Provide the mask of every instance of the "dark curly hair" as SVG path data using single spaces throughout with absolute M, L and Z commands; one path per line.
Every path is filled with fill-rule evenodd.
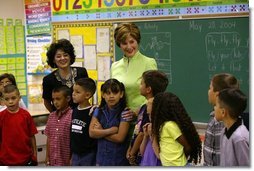
M 162 93 L 159 93 L 154 97 L 152 110 L 151 114 L 152 126 L 152 132 L 158 142 L 160 142 L 160 135 L 163 125 L 168 121 L 173 121 L 177 124 L 181 131 L 183 135 L 186 139 L 191 148 L 191 150 L 189 156 L 186 156 L 188 160 L 188 162 L 192 162 L 196 164 L 200 163 L 202 150 L 201 141 L 194 125 L 191 119 L 188 115 L 182 103 L 178 97 L 172 93 L 166 92 Z
M 57 51 L 58 49 L 59 51 L 59 49 L 64 51 L 64 52 L 69 54 L 70 56 L 70 65 L 72 65 L 75 61 L 75 59 L 76 57 L 74 48 L 70 41 L 66 39 L 61 39 L 56 42 L 52 43 L 48 49 L 46 56 L 47 54 L 47 62 L 49 66 L 53 68 L 57 68 L 57 67 L 54 61 L 55 55 Z

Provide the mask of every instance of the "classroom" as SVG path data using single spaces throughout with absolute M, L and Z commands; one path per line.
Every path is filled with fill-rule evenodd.
M 71 67 L 86 68 L 87 76 L 95 81 L 96 90 L 88 102 L 94 105 L 99 105 L 102 100 L 101 86 L 112 77 L 111 68 L 116 61 L 120 61 L 123 57 L 123 51 L 114 36 L 115 29 L 123 23 L 134 23 L 140 31 L 141 39 L 138 45 L 140 53 L 154 59 L 158 70 L 166 74 L 168 80 L 168 84 L 165 91 L 175 93 L 182 102 L 197 131 L 203 147 L 207 127 L 210 115 L 214 108 L 208 101 L 208 92 L 210 81 L 216 73 L 230 73 L 237 78 L 241 90 L 247 97 L 247 105 L 244 112 L 249 113 L 251 106 L 250 102 L 251 68 L 250 37 L 251 2 L 247 0 L 9 0 L 1 2 L 0 11 L 0 74 L 9 73 L 14 75 L 22 99 L 35 124 L 38 132 L 35 136 L 38 166 L 45 166 L 45 162 L 47 147 L 47 137 L 44 132 L 52 108 L 45 105 L 44 99 L 47 95 L 43 94 L 43 79 L 55 71 L 47 57 L 47 52 L 53 42 L 63 39 L 69 40 L 75 49 L 75 59 Z M 201 163 L 196 165 L 203 166 L 204 159 L 202 154 Z M 249 127 L 249 114 L 247 118 Z M 60 80 L 62 74 L 59 72 Z M 49 87 L 55 83 L 51 83 Z

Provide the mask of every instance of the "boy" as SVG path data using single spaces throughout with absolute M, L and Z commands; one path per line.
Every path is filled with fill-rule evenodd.
M 1 140 L 0 161 L 0 165 L 13 166 L 20 166 L 37 165 L 37 156 L 35 134 L 38 133 L 35 125 L 33 120 L 29 112 L 19 107 L 19 102 L 21 98 L 18 88 L 14 85 L 9 84 L 4 87 L 3 96 L 5 104 L 7 108 L 4 111 L 0 112 L 0 128 Z
M 97 143 L 95 139 L 90 138 L 89 133 L 89 127 L 91 120 L 92 116 L 93 108 L 89 101 L 89 100 L 94 94 L 96 90 L 96 85 L 92 78 L 81 78 L 76 81 L 73 88 L 73 95 L 72 93 L 73 101 L 74 103 L 78 103 L 78 107 L 73 110 L 71 128 L 71 141 L 72 161 L 72 165 L 75 166 L 95 166 L 96 162 Z
M 204 166 L 219 166 L 220 162 L 220 145 L 219 147 L 220 142 L 220 138 L 221 132 L 224 127 L 223 123 L 216 120 L 214 116 L 214 112 L 213 110 L 210 114 L 210 118 L 208 122 L 207 127 L 205 134 L 205 138 L 203 150 L 204 162 Z M 210 82 L 210 85 L 208 91 L 208 100 L 211 105 L 214 106 L 216 102 L 216 98 L 219 92 L 220 91 L 227 88 L 239 88 L 239 84 L 237 79 L 232 75 L 228 73 L 221 73 L 213 76 Z
M 7 108 L 6 107 L 4 104 L 3 96 L 2 93 L 3 95 L 4 86 L 5 86 L 9 84 L 13 84 L 13 85 L 17 86 L 16 80 L 13 74 L 9 73 L 3 73 L 5 74 L 1 74 L 0 77 L 0 111 L 2 111 Z M 22 97 L 19 102 L 19 106 L 24 109 L 27 109 L 25 104 L 23 100 L 22 101 Z
M 72 110 L 69 105 L 69 104 L 71 100 L 71 90 L 66 86 L 61 86 L 54 89 L 53 88 L 52 95 L 52 100 L 54 105 L 56 109 L 56 111 L 52 112 L 49 116 L 45 130 L 45 134 L 47 137 L 47 146 L 45 164 L 51 166 L 69 166 L 70 164 L 70 160 L 71 156 L 70 151 L 70 130 Z
M 168 79 L 165 73 L 162 72 L 157 70 L 148 70 L 143 73 L 139 89 L 140 90 L 140 94 L 144 96 L 147 100 L 153 97 L 160 92 L 164 92 L 166 90 L 168 83 Z M 147 107 L 145 103 L 144 105 L 142 105 L 139 112 L 137 121 L 133 134 L 132 140 L 126 155 L 131 165 L 139 165 L 141 158 L 139 151 L 140 146 L 143 139 L 143 125 L 144 125 L 149 122 L 149 117 L 146 111 Z
M 214 107 L 215 115 L 216 120 L 224 122 L 225 129 L 222 131 L 220 143 L 221 151 L 220 166 L 250 166 L 249 149 L 249 132 L 245 126 L 243 125 L 242 121 L 239 117 L 245 109 L 247 105 L 247 97 L 238 89 L 225 89 L 221 91 L 216 99 L 216 106 Z

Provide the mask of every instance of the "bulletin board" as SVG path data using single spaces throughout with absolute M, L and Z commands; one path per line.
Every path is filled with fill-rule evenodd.
M 110 67 L 113 60 L 114 47 L 113 36 L 113 23 L 90 23 L 86 24 L 82 23 L 69 23 L 67 24 L 53 24 L 53 41 L 55 41 L 64 38 L 68 40 L 73 44 L 75 51 L 76 57 L 76 61 L 72 66 L 84 67 L 87 69 L 89 77 L 95 80 L 97 84 L 97 90 L 100 90 L 100 85 L 106 81 L 106 80 L 110 78 Z M 93 104 L 99 104 L 101 95 L 99 91 L 97 91 L 93 98 Z
M 24 39 L 25 39 L 24 25 L 22 24 L 22 20 L 18 19 L 7 18 L 5 22 L 3 19 L 0 19 L 0 75 L 4 73 L 10 73 L 14 75 L 16 80 L 16 82 L 23 100 L 26 104 L 27 106 L 27 89 L 26 68 L 25 47 L 25 43 Z

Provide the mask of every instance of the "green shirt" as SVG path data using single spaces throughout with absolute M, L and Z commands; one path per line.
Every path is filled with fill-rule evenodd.
M 114 62 L 111 67 L 111 78 L 114 78 L 121 82 L 125 85 L 127 101 L 127 106 L 131 108 L 131 109 L 135 111 L 137 109 L 143 104 L 144 104 L 146 100 L 145 97 L 140 94 L 139 87 L 141 81 L 141 77 L 144 71 L 157 69 L 157 64 L 155 60 L 155 59 L 147 57 L 143 55 L 138 51 L 133 57 L 129 58 L 124 56 L 123 58 L 118 61 Z

